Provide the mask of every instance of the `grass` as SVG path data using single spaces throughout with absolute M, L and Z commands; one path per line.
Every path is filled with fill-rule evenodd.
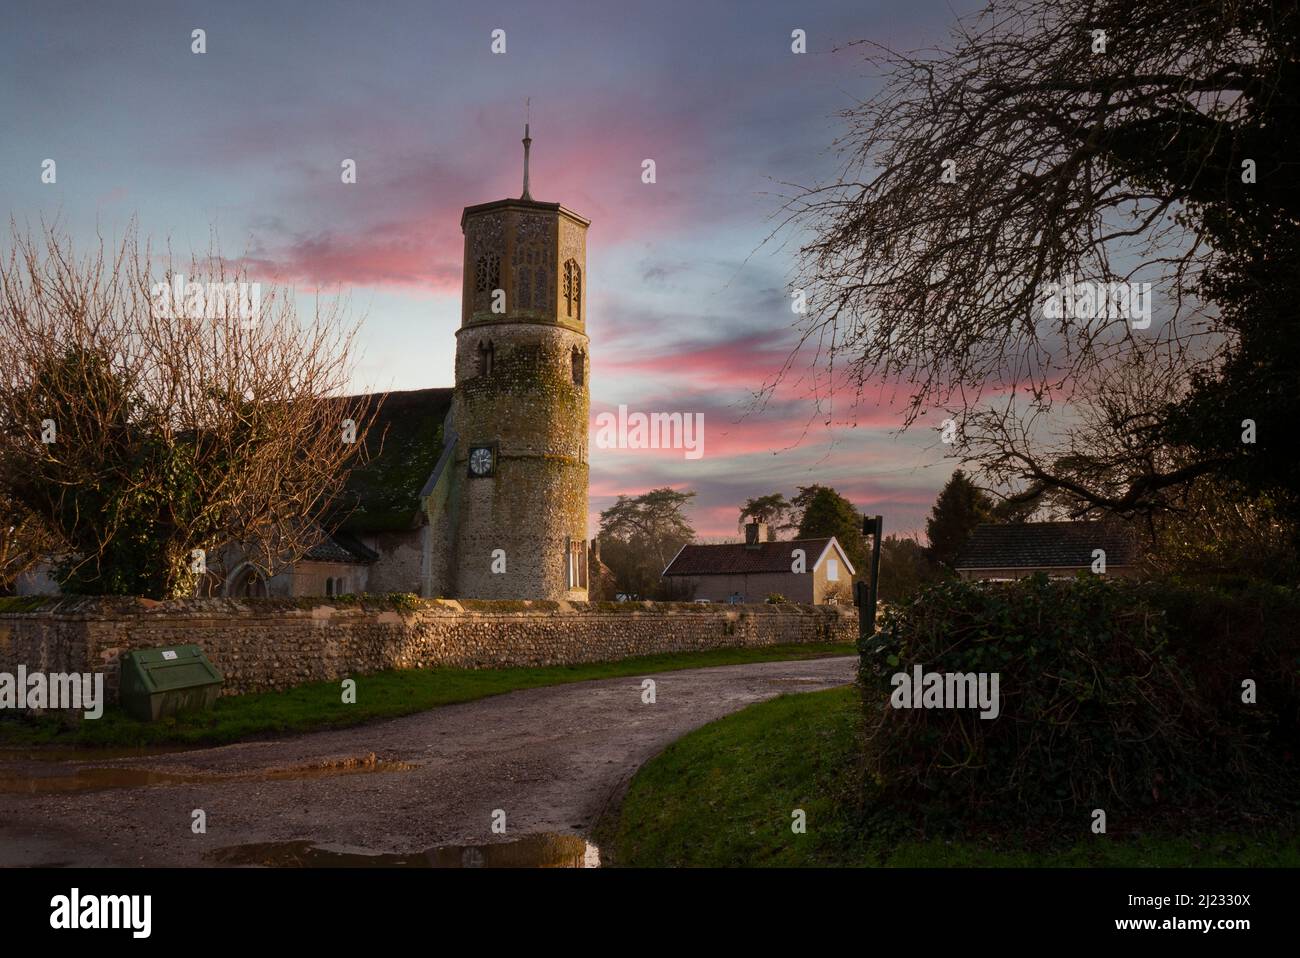
M 341 681 L 308 683 L 285 691 L 222 697 L 211 711 L 195 712 L 148 723 L 137 721 L 116 708 L 107 708 L 100 719 L 71 726 L 57 716 L 35 718 L 7 717 L 0 720 L 0 747 L 36 747 L 117 748 L 219 745 L 246 739 L 345 727 L 527 688 L 684 669 L 853 654 L 852 644 L 812 643 L 657 655 L 612 662 L 566 666 L 474 670 L 452 669 L 394 670 L 357 677 L 356 704 L 342 704 Z
M 909 825 L 881 809 L 864 783 L 858 758 L 859 706 L 856 690 L 849 687 L 772 699 L 710 724 L 680 739 L 638 771 L 617 814 L 599 823 L 596 838 L 604 860 L 617 866 L 649 867 L 862 866 L 905 867 L 1223 867 L 1300 866 L 1300 834 L 1292 827 L 1268 828 L 1253 832 L 1218 830 L 1196 835 L 1159 833 L 1095 836 L 1086 831 L 1044 844 L 1038 831 L 1030 841 L 1010 829 L 995 835 L 984 829 L 968 829 L 951 838 L 918 838 Z M 806 834 L 794 834 L 792 812 L 798 808 L 806 813 Z

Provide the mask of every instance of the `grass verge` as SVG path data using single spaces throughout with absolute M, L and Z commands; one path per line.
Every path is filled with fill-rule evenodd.
M 1095 836 L 1083 824 L 1078 835 L 1044 843 L 1038 830 L 1030 840 L 1010 829 L 991 835 L 972 828 L 951 838 L 919 838 L 910 826 L 875 807 L 863 782 L 857 741 L 860 727 L 859 693 L 849 686 L 822 692 L 788 695 L 761 703 L 703 727 L 677 741 L 638 771 L 618 812 L 600 823 L 596 837 L 604 860 L 616 866 L 648 867 L 863 866 L 906 867 L 1171 867 L 1300 866 L 1300 833 L 1290 825 L 1250 831 L 1205 829 L 1203 834 L 1179 834 L 1153 830 L 1115 834 Z M 806 834 L 794 834 L 792 814 L 798 808 L 806 814 Z
M 212 711 L 195 712 L 148 723 L 137 721 L 116 708 L 108 708 L 100 719 L 69 725 L 59 716 L 28 718 L 16 716 L 0 718 L 0 747 L 19 748 L 47 747 L 106 748 L 218 745 L 246 739 L 345 727 L 527 688 L 684 669 L 854 654 L 852 644 L 820 643 L 715 650 L 641 657 L 614 662 L 548 667 L 470 670 L 454 669 L 394 670 L 357 677 L 357 703 L 342 704 L 339 681 L 309 683 L 281 692 L 221 697 Z

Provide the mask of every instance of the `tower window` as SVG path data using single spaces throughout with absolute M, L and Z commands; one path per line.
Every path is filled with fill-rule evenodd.
M 529 310 L 548 310 L 554 308 L 555 268 L 554 225 L 546 216 L 527 214 L 517 220 L 512 265 L 515 289 L 514 294 L 514 308 Z
M 582 276 L 580 267 L 575 259 L 570 259 L 565 262 L 564 269 L 564 294 L 566 306 L 566 316 L 581 323 Z
M 487 308 L 490 304 L 491 297 L 494 290 L 500 288 L 500 256 L 496 253 L 486 253 L 477 257 L 475 265 L 475 275 L 474 300 L 476 308 Z
M 587 544 L 585 540 L 570 537 L 568 541 L 567 584 L 568 589 L 578 589 L 587 588 L 588 584 L 587 567 Z
M 574 347 L 571 354 L 572 368 L 572 378 L 574 385 L 583 386 L 585 375 L 585 356 L 583 352 L 576 347 Z
M 480 341 L 478 347 L 478 374 L 481 376 L 489 376 L 492 374 L 494 362 L 494 347 L 491 341 L 484 342 Z
M 525 267 L 521 267 L 518 272 L 518 276 L 516 292 L 518 307 L 522 309 L 533 309 L 532 271 Z

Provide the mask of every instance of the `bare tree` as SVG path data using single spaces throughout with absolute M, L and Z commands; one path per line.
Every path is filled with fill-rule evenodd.
M 987 406 L 969 411 L 962 435 L 967 458 L 980 464 L 986 477 L 1014 491 L 1005 496 L 1006 505 L 1028 504 L 1053 517 L 1080 518 L 1110 514 L 1146 516 L 1177 509 L 1188 486 L 1225 464 L 1226 458 L 1202 455 L 1166 440 L 1164 416 L 1170 399 L 1185 393 L 1186 383 L 1179 372 L 1136 351 L 1127 360 L 1104 369 L 1077 384 L 1069 410 L 1056 410 L 1029 402 Z
M 798 349 L 820 369 L 815 388 L 825 402 L 847 388 L 857 400 L 875 380 L 904 384 L 908 391 L 904 429 L 933 408 L 947 409 L 959 426 L 955 451 L 999 473 L 1030 498 L 1051 489 L 1068 499 L 1123 512 L 1161 508 L 1172 490 L 1225 465 L 1217 454 L 1185 458 L 1164 449 L 1161 422 L 1198 379 L 1213 381 L 1240 343 L 1239 330 L 1206 298 L 1204 280 L 1226 256 L 1249 263 L 1283 227 L 1295 235 L 1294 174 L 1287 172 L 1279 85 L 1294 74 L 1296 5 L 1198 0 L 993 0 L 979 16 L 957 25 L 950 43 L 936 50 L 902 54 L 867 43 L 868 61 L 885 76 L 880 94 L 842 113 L 849 131 L 835 144 L 846 160 L 834 183 L 800 189 L 785 205 L 782 224 L 808 231 L 794 283 L 807 297 Z M 1080 280 L 1103 285 L 1151 282 L 1158 301 L 1149 328 L 1113 311 L 1096 317 L 1048 311 L 1045 290 Z M 1048 420 L 1045 413 L 1082 397 L 1098 415 L 1083 427 L 1119 448 L 1093 472 L 1081 466 L 1076 433 L 1055 450 L 1039 446 L 1045 428 L 1076 428 L 1069 415 Z M 1107 403 L 1137 366 L 1166 389 L 1146 408 Z M 1242 165 L 1252 156 L 1268 171 L 1268 183 L 1246 184 Z
M 148 246 L 141 247 L 133 224 L 123 241 L 110 249 L 100 238 L 97 249 L 78 259 L 68 239 L 50 227 L 35 237 L 12 226 L 12 249 L 0 268 L 0 351 L 6 358 L 0 382 L 0 491 L 66 548 L 59 574 L 69 590 L 166 596 L 189 595 L 205 566 L 233 545 L 265 573 L 313 546 L 365 438 L 375 407 L 337 397 L 349 381 L 355 326 L 345 324 L 339 302 L 318 303 L 314 317 L 302 322 L 286 289 L 261 289 L 214 252 L 177 269 L 168 253 L 156 275 Z

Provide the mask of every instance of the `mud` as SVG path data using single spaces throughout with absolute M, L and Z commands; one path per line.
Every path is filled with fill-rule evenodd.
M 756 702 L 782 694 L 828 688 L 853 681 L 856 658 L 841 657 L 659 673 L 520 691 L 355 728 L 167 754 L 55 762 L 0 756 L 0 782 L 23 782 L 39 776 L 88 781 L 117 769 L 114 788 L 58 790 L 0 787 L 0 865 L 116 865 L 213 866 L 224 848 L 301 842 L 297 854 L 326 864 L 330 849 L 361 850 L 356 854 L 416 857 L 450 846 L 480 849 L 538 834 L 587 835 L 602 813 L 620 798 L 636 768 L 688 731 Z M 374 763 L 373 774 L 339 772 L 339 765 L 360 756 Z M 642 679 L 656 680 L 656 703 L 642 702 Z M 206 834 L 191 830 L 197 808 L 205 811 Z M 504 815 L 505 834 L 492 831 Z

